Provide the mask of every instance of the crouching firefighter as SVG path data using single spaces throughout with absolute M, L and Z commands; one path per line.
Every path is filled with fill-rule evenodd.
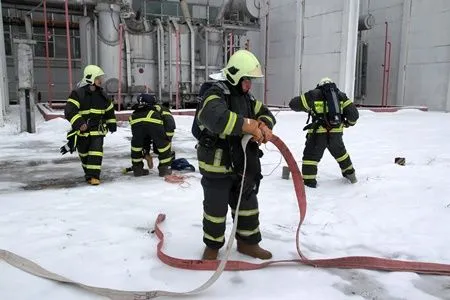
M 102 69 L 95 65 L 89 65 L 85 67 L 83 77 L 78 86 L 78 88 L 72 91 L 66 103 L 65 110 L 65 118 L 71 123 L 72 131 L 67 135 L 68 143 L 66 149 L 72 153 L 75 148 L 77 149 L 85 175 L 85 179 L 89 184 L 96 185 L 100 184 L 100 178 L 103 155 L 103 147 L 104 137 L 109 130 L 111 133 L 117 131 L 117 126 L 113 103 L 112 102 L 101 87 L 103 79 L 104 73 Z M 67 153 L 63 149 L 60 150 L 62 154 Z
M 343 128 L 355 125 L 359 117 L 358 110 L 351 100 L 347 98 L 346 94 L 340 91 L 332 80 L 328 78 L 323 78 L 317 85 L 317 87 L 291 100 L 289 104 L 291 110 L 309 112 L 307 123 L 303 130 L 307 130 L 305 147 L 303 152 L 302 171 L 305 185 L 314 188 L 318 185 L 316 178 L 319 163 L 325 150 L 328 149 L 331 154 L 336 160 L 340 167 L 342 175 L 352 183 L 356 183 L 357 180 L 354 167 L 343 141 Z M 312 116 L 312 123 L 308 122 Z
M 157 104 L 154 105 L 154 109 L 161 115 L 161 119 L 162 119 L 165 131 L 165 133 L 170 143 L 172 143 L 176 127 L 175 119 L 174 118 L 169 108 L 170 106 L 169 102 L 165 102 L 161 105 Z M 150 149 L 148 149 L 146 157 L 147 162 L 152 166 L 152 162 L 149 161 L 153 159 L 150 153 Z M 153 151 L 157 156 L 159 153 L 158 148 L 154 142 L 153 140 L 152 145 Z M 172 149 L 172 155 L 174 159 L 175 157 L 175 153 Z
M 232 218 L 236 218 L 235 211 L 239 194 L 242 175 L 245 178 L 241 205 L 238 217 L 238 225 L 236 234 L 237 244 L 237 249 L 240 253 L 261 259 L 271 259 L 272 253 L 258 246 L 262 239 L 259 224 L 259 215 L 257 194 L 262 177 L 260 159 L 262 152 L 259 148 L 259 143 L 265 143 L 272 138 L 272 129 L 275 124 L 275 117 L 261 101 L 257 101 L 249 92 L 253 78 L 263 77 L 259 61 L 251 52 L 244 50 L 239 50 L 231 56 L 228 63 L 221 73 L 209 75 L 216 80 L 205 92 L 199 105 L 191 132 L 198 139 L 197 152 L 200 172 L 202 176 L 201 182 L 204 194 L 203 209 L 203 241 L 206 245 L 202 259 L 213 260 L 217 259 L 219 249 L 224 245 L 227 210 L 230 205 Z M 253 136 L 246 149 L 246 153 L 242 150 L 241 141 L 244 134 L 249 134 Z M 247 167 L 244 175 L 244 154 L 247 158 Z
M 171 144 L 170 139 L 167 135 L 162 118 L 161 113 L 157 111 L 155 107 L 156 103 L 156 98 L 149 94 L 141 94 L 138 99 L 138 103 L 129 119 L 132 131 L 131 150 L 132 169 L 135 177 L 149 175 L 149 170 L 144 169 L 143 159 L 146 158 L 149 169 L 153 167 L 153 163 L 150 154 L 150 144 L 153 142 L 158 152 L 159 166 L 158 165 L 159 176 L 163 177 L 172 173 L 170 166 L 173 158 L 171 148 Z

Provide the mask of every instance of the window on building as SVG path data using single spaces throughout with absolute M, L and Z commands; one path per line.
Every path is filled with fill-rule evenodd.
M 161 2 L 145 1 L 144 3 L 144 7 L 145 11 L 147 14 L 156 15 L 161 15 L 162 10 L 161 6 L 162 6 Z
M 162 5 L 162 14 L 164 15 L 175 16 L 179 16 L 179 3 L 175 2 L 164 2 Z
M 48 30 L 47 34 L 48 40 L 48 52 L 49 57 L 60 58 L 67 58 L 68 55 L 67 50 L 67 42 L 65 22 L 65 15 L 53 13 L 48 15 Z M 38 42 L 35 46 L 35 57 L 46 57 L 45 28 L 42 23 L 44 19 L 42 14 L 38 15 L 35 15 L 33 30 L 33 38 Z M 71 57 L 78 60 L 81 56 L 80 43 L 79 29 L 73 28 L 69 30 L 70 34 L 71 50 Z M 78 21 L 79 17 L 77 16 L 71 16 L 72 22 Z M 71 23 L 72 28 L 74 23 Z
M 52 58 L 67 58 L 67 45 L 65 21 L 65 17 L 64 13 L 47 13 L 48 30 L 47 34 L 48 40 L 48 56 Z M 24 17 L 28 10 L 22 10 L 11 8 L 4 8 L 2 12 L 4 23 L 4 29 L 5 51 L 6 55 L 11 56 L 13 51 L 13 39 L 26 39 L 27 37 L 24 22 Z M 45 37 L 44 16 L 41 11 L 34 11 L 31 15 L 33 24 L 32 31 L 33 38 L 36 42 L 34 49 L 34 57 L 46 57 L 46 46 Z M 76 15 L 71 16 L 70 40 L 71 44 L 71 57 L 78 60 L 81 56 L 80 33 L 77 24 L 80 17 Z
M 34 26 L 33 29 L 33 38 L 36 42 L 34 49 L 35 53 L 33 54 L 37 57 L 46 57 L 46 48 L 45 33 L 45 29 L 44 27 L 40 27 Z M 48 41 L 48 56 L 50 57 L 54 57 L 54 37 L 52 33 L 52 28 L 48 28 L 48 35 L 47 33 Z

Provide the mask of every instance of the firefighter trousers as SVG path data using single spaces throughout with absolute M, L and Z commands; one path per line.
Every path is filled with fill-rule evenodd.
M 335 158 L 339 165 L 343 176 L 355 173 L 352 162 L 343 142 L 343 133 L 308 133 L 306 139 L 305 147 L 303 152 L 302 171 L 304 182 L 313 185 L 317 184 L 316 177 L 317 175 L 318 165 L 324 153 L 327 148 L 331 155 Z
M 93 178 L 100 179 L 101 168 L 103 156 L 103 148 L 104 136 L 78 136 L 77 145 L 77 149 L 82 165 L 85 175 L 86 180 Z
M 159 166 L 167 166 L 171 164 L 172 160 L 171 144 L 169 140 L 166 136 L 163 126 L 159 124 L 145 123 L 138 123 L 133 125 L 132 126 L 131 155 L 132 164 L 134 168 L 143 168 L 143 151 L 145 150 L 149 152 L 150 148 L 150 143 L 154 142 L 153 143 L 158 151 Z
M 218 249 L 224 245 L 225 241 L 226 217 L 230 205 L 233 221 L 235 217 L 235 211 L 239 195 L 240 177 L 231 175 L 219 178 L 207 176 L 202 177 L 201 182 L 204 193 L 203 210 L 204 208 L 203 221 L 203 241 L 209 248 Z M 261 234 L 259 228 L 259 215 L 257 195 L 258 189 L 256 189 L 242 197 L 238 219 L 238 225 L 236 235 L 236 239 L 240 240 L 248 244 L 258 244 L 261 240 Z

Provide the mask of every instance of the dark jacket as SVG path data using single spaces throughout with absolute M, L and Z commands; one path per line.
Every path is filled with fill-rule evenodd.
M 175 129 L 176 129 L 176 124 L 173 116 L 169 109 L 163 106 L 159 105 L 155 105 L 154 107 L 156 111 L 160 113 L 164 126 L 166 134 L 170 141 L 173 138 Z
M 276 122 L 275 118 L 269 110 L 261 101 L 257 100 L 250 94 L 241 94 L 237 88 L 222 82 L 222 88 L 213 85 L 204 95 L 197 117 L 198 122 L 202 130 L 197 149 L 197 154 L 200 172 L 205 175 L 222 177 L 235 173 L 241 173 L 243 165 L 243 152 L 241 146 L 241 140 L 243 135 L 242 128 L 244 118 L 249 118 L 263 121 L 268 127 L 272 129 Z M 254 164 L 259 164 L 259 158 L 262 154 L 255 142 L 251 142 L 247 148 L 249 151 L 248 158 L 255 159 Z M 251 167 L 252 162 L 250 160 L 247 164 Z
M 320 89 L 316 88 L 309 91 L 299 96 L 292 98 L 289 104 L 290 108 L 295 111 L 299 111 L 310 112 L 314 114 L 322 114 L 324 110 L 324 103 L 323 101 L 324 97 Z M 359 117 L 359 113 L 356 107 L 350 99 L 348 99 L 347 95 L 339 90 L 338 95 L 340 104 L 344 121 L 338 128 L 333 128 L 328 132 L 333 133 L 343 133 L 344 126 L 351 126 L 355 125 Z M 316 133 L 327 133 L 327 129 L 321 125 L 316 129 Z M 307 132 L 312 133 L 314 129 L 310 128 Z
M 106 125 L 111 132 L 117 131 L 117 124 L 114 109 L 112 102 L 103 90 L 103 89 L 97 87 L 95 91 L 91 91 L 88 85 L 72 91 L 65 105 L 65 117 L 71 124 L 73 130 L 79 130 L 83 124 L 87 124 L 88 130 L 82 134 L 99 135 L 105 135 L 106 131 L 103 125 Z

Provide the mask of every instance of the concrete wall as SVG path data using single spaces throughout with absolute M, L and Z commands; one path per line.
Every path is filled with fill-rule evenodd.
M 388 104 L 397 105 L 425 105 L 434 110 L 450 110 L 449 90 L 450 72 L 450 21 L 450 1 L 444 0 L 429 1 L 423 0 L 379 0 L 375 1 L 361 0 L 361 13 L 371 13 L 375 18 L 376 24 L 374 28 L 362 33 L 362 40 L 369 43 L 368 66 L 368 87 L 366 104 L 380 104 L 382 96 L 384 48 L 385 30 L 385 22 L 388 22 L 388 39 L 392 44 L 390 77 L 388 99 Z
M 336 0 L 332 1 L 322 0 L 278 0 L 270 2 L 269 33 L 268 86 L 268 99 L 270 104 L 286 105 L 291 98 L 316 86 L 317 82 L 323 77 L 330 77 L 351 97 L 353 93 L 356 50 L 357 24 L 359 2 L 354 0 Z
M 268 55 L 267 68 L 267 103 L 271 104 L 282 105 L 286 105 L 293 96 L 297 94 L 298 84 L 296 81 L 297 76 L 296 74 L 299 70 L 298 56 L 300 48 L 297 44 L 298 35 L 301 33 L 298 27 L 298 21 L 300 14 L 299 8 L 297 0 L 284 0 L 280 1 L 271 1 L 269 11 Z M 261 36 L 265 33 L 263 28 L 261 32 Z
M 405 28 L 405 34 L 407 34 L 405 49 L 406 69 L 404 76 L 404 92 L 399 100 L 401 104 L 413 105 L 426 104 L 430 109 L 441 110 L 450 110 L 449 90 L 450 52 L 450 33 L 448 29 L 450 28 L 450 1 L 434 1 L 432 6 L 428 1 L 414 0 L 415 1 L 411 1 L 410 20 L 409 28 Z M 404 18 L 408 18 L 407 14 Z

